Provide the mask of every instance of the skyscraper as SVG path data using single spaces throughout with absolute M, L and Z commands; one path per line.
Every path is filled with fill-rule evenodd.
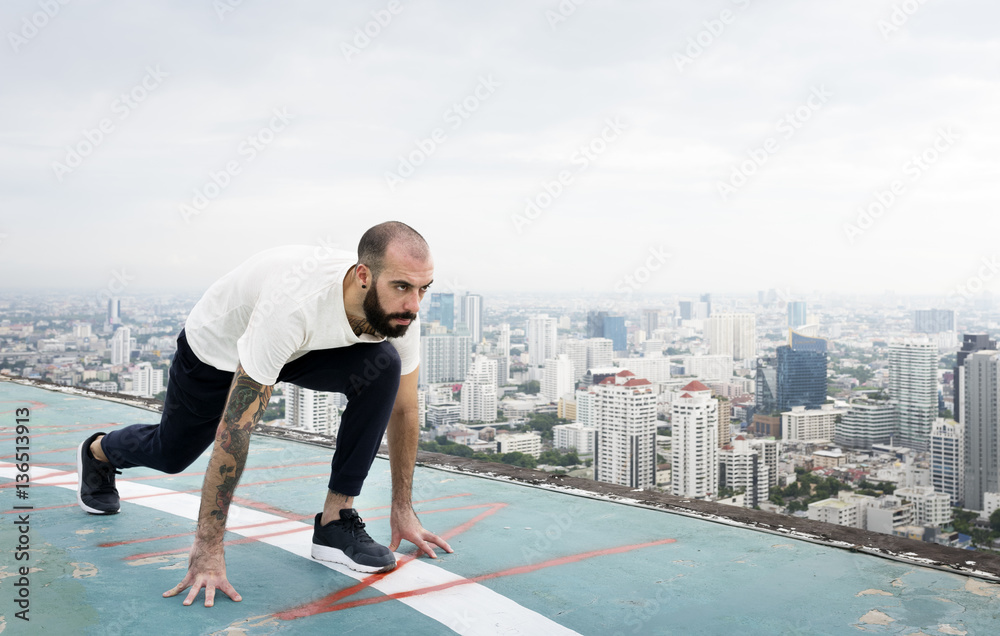
M 962 408 L 964 397 L 963 389 L 964 367 L 964 361 L 972 352 L 983 350 L 996 350 L 996 341 L 989 339 L 988 334 L 964 334 L 961 350 L 956 353 L 956 364 L 953 370 L 954 381 L 953 404 L 954 410 L 953 419 L 960 423 L 964 422 Z
M 656 397 L 648 380 L 637 378 L 630 372 L 622 371 L 617 376 L 608 378 L 590 390 L 596 395 L 595 408 L 598 425 L 595 448 L 595 480 L 644 489 L 655 485 L 656 438 Z
M 541 385 L 541 392 L 544 397 L 551 402 L 556 402 L 562 397 L 573 392 L 575 387 L 575 376 L 573 363 L 566 354 L 560 354 L 556 357 L 548 359 L 544 362 L 544 370 Z
M 129 364 L 131 355 L 131 333 L 129 327 L 118 327 L 111 339 L 111 365 L 125 365 Z
M 919 309 L 914 311 L 914 332 L 930 334 L 955 331 L 955 311 L 952 309 Z
M 653 339 L 653 332 L 659 327 L 659 311 L 656 309 L 644 309 L 642 315 L 642 325 L 647 339 Z
M 805 325 L 807 321 L 806 306 L 806 301 L 790 301 L 787 306 L 788 323 L 788 327 L 793 328 Z
M 460 419 L 469 422 L 495 422 L 497 415 L 497 386 L 496 382 L 497 364 L 495 360 L 488 359 L 482 356 L 476 356 L 469 369 L 462 387 L 460 409 Z
M 498 384 L 502 386 L 509 382 L 510 356 L 510 325 L 504 322 L 500 327 L 498 342 L 498 346 L 499 354 L 502 360 L 502 364 L 498 369 Z
M 589 311 L 587 315 L 587 326 L 586 333 L 588 338 L 604 338 L 604 319 L 608 314 L 604 311 Z
M 546 313 L 529 317 L 527 324 L 526 337 L 530 359 L 533 367 L 541 367 L 546 359 L 555 357 L 557 353 L 557 322 L 555 317 L 549 317 Z
M 1000 352 L 993 350 L 981 350 L 967 356 L 964 362 L 965 375 L 964 392 L 964 478 L 965 482 L 964 507 L 971 510 L 984 510 L 983 494 L 989 492 L 1000 492 L 1000 408 L 997 403 L 1000 398 Z
M 673 495 L 703 499 L 711 499 L 717 495 L 719 487 L 718 402 L 711 397 L 711 391 L 700 382 L 694 381 L 684 386 L 671 403 L 672 425 L 672 491 Z
M 921 451 L 928 451 L 930 431 L 938 412 L 938 405 L 936 381 L 937 348 L 933 343 L 905 341 L 889 345 L 889 396 L 897 405 L 898 424 L 896 443 Z
M 622 316 L 606 316 L 604 319 L 604 330 L 603 337 L 612 340 L 614 351 L 627 351 L 627 334 L 625 324 L 625 318 Z
M 757 448 L 752 447 L 742 435 L 724 445 L 719 451 L 720 487 L 728 487 L 737 492 L 741 491 L 745 494 L 744 507 L 752 508 L 767 500 L 769 493 L 769 468 L 760 455 Z
M 809 409 L 819 409 L 826 400 L 827 374 L 826 339 L 805 337 L 790 330 L 789 344 L 777 348 L 777 367 L 776 371 L 777 389 L 777 409 L 783 412 L 790 410 L 794 406 L 804 406 Z
M 471 355 L 471 340 L 469 336 L 464 334 L 428 334 L 421 334 L 420 342 L 421 352 L 419 372 L 419 384 L 424 385 L 442 382 L 461 382 L 465 380 Z
M 115 297 L 108 299 L 107 314 L 107 325 L 113 326 L 121 324 L 120 315 L 120 299 Z
M 590 338 L 585 341 L 587 345 L 587 369 L 599 369 L 611 367 L 613 360 L 613 344 L 611 340 L 607 338 Z
M 709 354 L 714 355 L 730 355 L 735 361 L 755 357 L 757 348 L 756 339 L 756 319 L 754 314 L 746 313 L 732 313 L 728 314 L 718 314 L 705 320 L 705 335 L 709 342 Z
M 931 484 L 936 492 L 944 493 L 950 496 L 951 505 L 956 506 L 961 504 L 965 495 L 964 426 L 951 420 L 937 419 L 932 428 L 930 442 Z
M 443 326 L 450 330 L 454 329 L 455 306 L 453 293 L 431 293 L 431 304 L 428 313 L 428 321 L 437 321 Z
M 463 305 L 464 309 L 463 313 L 464 321 L 468 328 L 472 343 L 475 346 L 479 344 L 482 338 L 482 296 L 469 293 L 463 299 Z
M 317 391 L 286 383 L 285 388 L 286 394 L 285 398 L 286 420 L 288 427 L 324 435 L 336 435 L 340 420 L 339 411 L 333 403 L 333 393 Z
M 767 357 L 757 359 L 755 382 L 755 403 L 754 414 L 770 415 L 778 413 L 777 363 L 777 359 L 773 357 Z

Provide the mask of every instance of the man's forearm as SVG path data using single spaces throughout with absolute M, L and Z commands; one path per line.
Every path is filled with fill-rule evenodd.
M 212 454 L 205 477 L 203 488 L 197 535 L 200 540 L 219 543 L 224 533 L 229 507 L 246 462 L 252 429 L 260 420 L 268 404 L 273 387 L 262 385 L 248 376 L 240 366 L 236 371 L 223 416 L 218 428 Z
M 392 505 L 408 507 L 412 504 L 412 482 L 419 439 L 419 424 L 416 409 L 392 413 L 387 430 L 390 459 L 390 465 L 392 481 Z

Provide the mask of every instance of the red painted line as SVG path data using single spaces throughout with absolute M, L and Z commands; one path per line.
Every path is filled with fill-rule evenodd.
M 31 436 L 33 443 L 37 438 L 57 435 L 65 435 L 82 431 L 99 429 L 104 428 L 108 428 L 108 423 L 104 423 L 97 425 L 91 425 L 83 426 L 69 430 L 57 432 L 39 433 L 32 433 Z M 0 438 L 0 442 L 4 441 L 8 441 L 16 439 L 17 435 L 4 438 Z
M 676 539 L 662 539 L 650 542 L 596 550 L 552 559 L 536 564 L 515 567 L 466 579 L 459 580 L 397 593 L 343 602 L 330 603 L 330 599 L 341 594 L 336 593 L 318 601 L 273 615 L 282 620 L 293 620 L 297 618 L 384 602 L 390 600 L 395 600 L 437 592 L 455 587 L 497 578 L 529 573 L 542 569 L 573 563 L 599 556 L 618 554 L 645 548 L 674 543 Z
M 62 452 L 72 451 L 76 451 L 78 447 L 74 446 L 75 447 L 60 449 L 37 451 L 38 450 L 29 451 L 32 457 L 43 454 L 55 453 Z M 11 454 L 13 455 L 0 456 L 0 460 L 12 459 L 12 458 L 16 457 L 16 454 Z M 32 462 L 33 465 L 42 465 L 36 463 Z
M 417 504 L 425 503 L 447 499 L 461 497 L 471 496 L 471 493 L 462 493 L 417 501 L 413 501 L 412 504 L 416 505 Z M 359 512 L 391 508 L 391 504 L 387 505 L 358 509 Z

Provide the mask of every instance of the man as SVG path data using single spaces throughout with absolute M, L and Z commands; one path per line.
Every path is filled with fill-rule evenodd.
M 411 485 L 418 441 L 417 386 L 419 363 L 419 303 L 433 279 L 433 264 L 427 243 L 415 230 L 400 222 L 387 222 L 369 229 L 360 240 L 356 262 L 350 253 L 336 251 L 318 260 L 314 248 L 294 246 L 271 249 L 254 256 L 211 286 L 194 308 L 179 336 L 160 425 L 136 425 L 89 437 L 78 450 L 78 504 L 90 514 L 115 514 L 120 506 L 114 480 L 120 469 L 143 465 L 173 474 L 187 468 L 209 445 L 214 445 L 206 473 L 196 534 L 185 579 L 162 595 L 170 598 L 191 587 L 183 605 L 190 605 L 204 587 L 206 606 L 213 606 L 216 588 L 237 602 L 242 599 L 226 578 L 223 539 L 229 506 L 247 459 L 251 430 L 261 419 L 276 381 L 290 382 L 311 389 L 344 393 L 349 397 L 338 435 L 323 512 L 315 515 L 312 558 L 337 562 L 363 572 L 385 572 L 396 566 L 393 552 L 404 538 L 435 559 L 432 543 L 451 553 L 448 543 L 422 527 L 411 505 Z M 372 541 L 353 505 L 387 431 L 392 481 L 391 540 L 388 548 Z

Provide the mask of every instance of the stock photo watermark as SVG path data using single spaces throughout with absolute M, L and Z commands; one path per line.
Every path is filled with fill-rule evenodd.
M 909 20 L 929 0 L 905 0 L 902 2 L 894 5 L 887 19 L 882 19 L 877 22 L 877 26 L 882 36 L 884 41 L 889 41 L 890 37 L 901 29 Z
M 694 35 L 687 38 L 685 47 L 680 51 L 675 52 L 673 58 L 678 71 L 682 72 L 715 43 L 728 27 L 736 21 L 738 14 L 729 9 L 723 9 L 716 18 L 708 19 L 702 22 L 703 28 Z M 747 9 L 751 4 L 751 0 L 731 0 L 741 10 Z
M 286 108 L 275 108 L 267 124 L 242 140 L 237 148 L 238 158 L 227 161 L 221 169 L 209 172 L 201 186 L 196 187 L 189 202 L 180 204 L 179 211 L 184 221 L 190 224 L 191 218 L 199 215 L 230 186 L 236 176 L 240 175 L 245 167 L 251 163 L 270 145 L 274 142 L 280 132 L 284 131 L 295 116 L 290 114 Z
M 547 9 L 544 14 L 551 30 L 555 31 L 558 25 L 564 22 L 575 13 L 578 7 L 584 4 L 585 0 L 561 0 L 557 6 L 553 9 Z
M 723 201 L 727 202 L 731 196 L 747 184 L 750 180 L 782 147 L 778 137 L 773 136 L 765 139 L 761 145 L 749 148 L 746 152 L 747 158 L 733 164 L 728 179 L 716 181 L 716 187 Z M 810 88 L 810 93 L 803 103 L 783 115 L 776 123 L 776 131 L 783 140 L 787 141 L 793 138 L 802 127 L 834 96 L 823 84 Z
M 105 303 L 115 297 L 121 295 L 135 278 L 135 276 L 128 274 L 124 268 L 121 270 L 112 270 L 112 275 L 105 287 L 97 293 L 97 299 L 99 303 Z
M 59 182 L 80 167 L 86 158 L 90 157 L 117 129 L 117 124 L 123 121 L 161 85 L 164 79 L 169 76 L 158 65 L 154 68 L 147 66 L 143 78 L 127 91 L 122 93 L 112 101 L 109 107 L 112 117 L 103 117 L 94 128 L 86 128 L 81 131 L 81 139 L 65 148 L 66 153 L 62 161 L 54 161 L 52 165 L 53 173 Z
M 19 54 L 22 48 L 32 40 L 59 15 L 63 7 L 69 4 L 70 0 L 38 0 L 37 5 L 40 9 L 29 16 L 23 16 L 20 27 L 17 31 L 8 31 L 8 40 L 15 54 Z
M 349 62 L 358 55 L 373 42 L 392 21 L 395 16 L 402 12 L 403 7 L 399 0 L 390 0 L 385 8 L 370 12 L 372 18 L 363 25 L 355 28 L 353 38 L 348 42 L 342 42 L 340 47 L 345 59 Z
M 618 116 L 605 119 L 603 128 L 599 134 L 573 152 L 569 159 L 570 166 L 576 166 L 575 171 L 567 169 L 559 171 L 553 179 L 544 181 L 540 190 L 534 195 L 525 198 L 525 206 L 522 213 L 512 215 L 511 220 L 515 230 L 519 234 L 541 216 L 542 212 L 549 208 L 566 190 L 574 181 L 576 176 L 587 170 L 593 162 L 608 150 L 613 143 L 617 141 L 626 128 Z
M 648 256 L 628 274 L 622 277 L 615 285 L 615 291 L 622 293 L 629 297 L 644 286 L 652 278 L 654 273 L 660 270 L 671 256 L 662 246 L 648 248 Z
M 395 170 L 385 172 L 384 177 L 390 191 L 394 192 L 399 185 L 414 175 L 418 167 L 423 165 L 448 139 L 448 133 L 444 127 L 435 127 L 427 137 L 417 138 L 412 144 L 416 147 L 405 155 L 397 155 L 397 166 Z M 462 99 L 449 106 L 444 112 L 442 118 L 444 122 L 451 131 L 456 131 L 490 98 L 501 84 L 490 75 L 478 77 L 478 82 L 474 89 Z
M 955 305 L 961 305 L 971 301 L 976 296 L 983 292 L 1000 271 L 1000 259 L 996 254 L 988 257 L 983 257 L 976 273 L 957 285 L 954 291 L 949 294 L 949 301 Z
M 892 208 L 907 190 L 908 184 L 914 184 L 961 138 L 951 127 L 937 129 L 937 134 L 933 142 L 909 158 L 900 168 L 904 178 L 894 179 L 884 186 L 876 189 L 867 203 L 858 206 L 854 223 L 846 223 L 843 229 L 852 246 L 855 241 L 874 225 L 876 221 Z

